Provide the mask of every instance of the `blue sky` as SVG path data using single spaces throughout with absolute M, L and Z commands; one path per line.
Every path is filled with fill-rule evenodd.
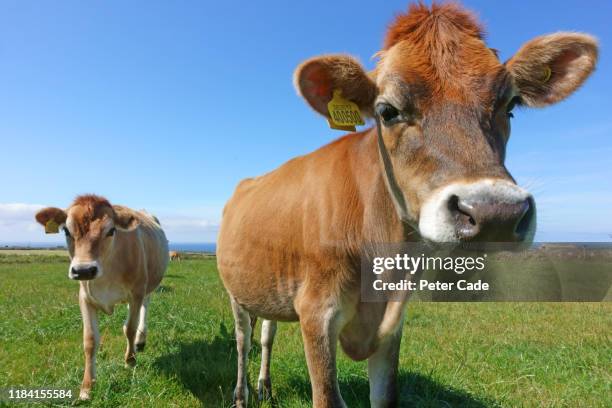
M 375 65 L 371 57 L 380 48 L 386 26 L 395 14 L 406 9 L 407 1 L 361 2 L 356 1 L 174 2 L 64 1 L 60 2 L 0 1 L 0 172 L 3 182 L 0 191 L 0 242 L 58 240 L 57 236 L 46 237 L 32 222 L 32 213 L 41 205 L 67 206 L 77 193 L 93 192 L 107 196 L 112 202 L 155 211 L 167 227 L 171 242 L 214 241 L 223 205 L 240 179 L 269 171 L 294 156 L 306 153 L 342 135 L 332 130 L 297 97 L 292 85 L 292 71 L 302 60 L 321 53 L 343 52 L 355 55 L 370 69 Z M 612 232 L 612 140 L 610 56 L 612 3 L 575 1 L 508 2 L 464 1 L 465 6 L 475 11 L 487 28 L 489 45 L 500 50 L 502 60 L 509 58 L 524 42 L 538 35 L 563 30 L 587 31 L 600 39 L 601 53 L 598 69 L 582 89 L 565 102 L 543 110 L 520 110 L 514 114 L 507 166 L 520 183 L 532 189 L 539 207 L 539 240 L 608 241 Z

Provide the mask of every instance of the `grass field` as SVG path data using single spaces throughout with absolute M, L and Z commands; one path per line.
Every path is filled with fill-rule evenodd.
M 402 407 L 612 407 L 612 304 L 494 303 L 414 303 L 409 305 L 402 346 L 399 378 Z M 235 379 L 236 357 L 232 318 L 228 299 L 218 278 L 214 258 L 193 258 L 171 264 L 166 277 L 151 302 L 147 349 L 138 356 L 138 365 L 134 370 L 123 368 L 124 341 L 121 327 L 127 310 L 119 306 L 112 317 L 102 315 L 100 323 L 101 345 L 98 355 L 98 379 L 90 405 L 96 407 L 159 407 L 186 406 L 229 407 Z M 78 389 L 83 369 L 80 316 L 77 301 L 78 284 L 67 279 L 67 258 L 59 254 L 18 255 L 0 252 L 0 388 L 11 386 L 48 387 Z M 298 324 L 280 324 L 272 362 L 274 407 L 310 407 L 310 387 Z M 338 362 L 341 391 L 349 407 L 368 407 L 368 387 L 365 362 L 357 363 L 340 354 Z M 256 340 L 251 354 L 250 371 L 251 389 L 257 378 L 260 348 Z

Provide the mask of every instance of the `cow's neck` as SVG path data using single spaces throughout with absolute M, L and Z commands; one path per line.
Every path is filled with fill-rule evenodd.
M 379 135 L 375 127 L 365 134 L 362 140 L 366 147 L 358 150 L 363 157 L 358 157 L 356 163 L 364 163 L 358 167 L 363 173 L 355 175 L 366 181 L 361 185 L 363 190 L 361 196 L 366 197 L 363 202 L 364 210 L 363 241 L 360 249 L 362 256 L 370 250 L 382 249 L 378 246 L 383 245 L 383 251 L 387 249 L 385 244 L 393 244 L 420 239 L 412 221 L 408 216 L 409 210 L 406 205 L 398 201 L 398 196 L 392 192 L 393 185 L 397 188 L 389 161 L 386 168 L 384 155 L 387 149 L 381 150 Z M 361 304 L 359 311 L 347 329 L 344 334 L 346 341 L 350 342 L 352 328 L 355 333 L 363 333 L 364 325 L 371 325 L 371 342 L 378 343 L 394 333 L 402 323 L 407 297 L 399 301 L 389 302 L 384 305 L 373 306 L 369 304 Z M 363 345 L 367 347 L 368 341 L 362 341 Z
M 376 127 L 364 134 L 362 139 L 363 147 L 359 149 L 354 161 L 355 165 L 352 171 L 356 173 L 354 177 L 360 181 L 363 210 L 363 236 L 364 244 L 375 243 L 395 243 L 414 240 L 418 238 L 408 214 L 406 205 L 398 201 L 398 195 L 392 191 L 398 188 L 389 163 L 385 166 L 385 160 L 380 149 Z M 402 193 L 401 199 L 405 201 Z
M 115 241 L 109 251 L 104 254 L 100 259 L 106 277 L 111 280 L 118 282 L 130 281 L 130 279 L 120 278 L 123 276 L 134 277 L 134 271 L 138 269 L 141 265 L 143 261 L 143 253 L 139 236 L 139 229 L 131 231 L 117 231 L 115 237 Z
M 417 229 L 410 215 L 410 209 L 403 192 L 399 186 L 396 179 L 394 170 L 389 153 L 384 143 L 380 119 L 376 115 L 375 119 L 376 125 L 376 136 L 378 151 L 380 159 L 380 165 L 384 182 L 390 197 L 393 203 L 398 217 L 405 228 L 416 231 Z

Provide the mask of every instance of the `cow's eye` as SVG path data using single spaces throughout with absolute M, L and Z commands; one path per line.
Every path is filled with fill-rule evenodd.
M 71 236 L 69 230 L 65 227 L 62 228 L 64 233 L 66 237 L 66 238 L 70 238 Z
M 514 116 L 512 111 L 516 106 L 521 104 L 521 100 L 519 96 L 514 96 L 508 103 L 506 109 L 506 113 L 509 118 L 513 118 Z
M 375 108 L 378 115 L 382 119 L 384 124 L 387 126 L 397 123 L 401 117 L 400 112 L 393 106 L 384 102 L 382 102 L 377 104 Z
M 108 231 L 107 236 L 110 237 L 114 235 L 116 231 L 116 229 L 117 228 L 113 227 Z

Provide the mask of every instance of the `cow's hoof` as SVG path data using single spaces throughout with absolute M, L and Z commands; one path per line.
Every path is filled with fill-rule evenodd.
M 247 406 L 247 404 L 245 400 L 241 399 L 235 399 L 233 404 L 232 407 L 239 408 L 246 408 Z
M 245 386 L 242 390 L 237 387 L 234 391 L 233 400 L 233 406 L 237 408 L 245 408 L 247 407 L 248 397 L 248 390 Z
M 91 391 L 95 383 L 96 379 L 94 378 L 90 380 L 83 380 L 80 387 L 79 398 L 80 401 L 87 401 L 91 400 Z
M 79 395 L 79 400 L 83 401 L 87 401 L 91 400 L 91 390 L 87 389 L 81 389 Z
M 125 359 L 125 367 L 128 368 L 132 368 L 136 366 L 136 360 L 135 356 L 131 356 Z
M 144 351 L 146 344 L 146 342 L 141 342 L 143 343 L 139 343 L 135 344 L 135 348 L 137 352 L 141 352 Z
M 272 396 L 271 381 L 269 378 L 267 379 L 259 379 L 258 384 L 258 399 L 260 402 L 270 400 Z

